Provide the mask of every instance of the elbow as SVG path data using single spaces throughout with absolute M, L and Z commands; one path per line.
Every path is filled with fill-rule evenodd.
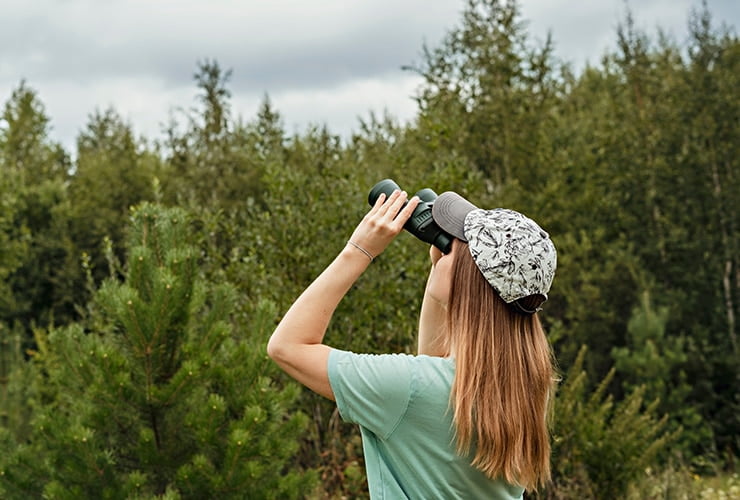
M 266 349 L 267 354 L 271 359 L 275 360 L 275 359 L 278 354 L 279 348 L 276 341 L 274 340 L 274 336 L 273 334 L 268 341 Z
M 280 361 L 284 359 L 285 349 L 281 342 L 277 340 L 275 335 L 273 334 L 270 338 L 268 342 L 266 350 L 268 355 L 271 359 L 279 364 Z
M 267 354 L 278 367 L 286 372 L 291 365 L 291 354 L 295 352 L 295 346 L 291 346 L 280 339 L 274 335 L 269 339 L 266 350 Z

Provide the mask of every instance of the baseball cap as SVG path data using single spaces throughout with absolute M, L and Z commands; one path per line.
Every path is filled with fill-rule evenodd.
M 556 270 L 557 256 L 555 247 L 548 234 L 533 220 L 514 210 L 502 208 L 487 210 L 480 209 L 455 192 L 448 191 L 439 195 L 432 205 L 432 215 L 435 222 L 445 231 L 468 244 L 469 250 L 479 270 L 504 301 L 510 304 L 527 296 L 539 294 L 546 300 Z M 537 311 L 524 309 L 516 302 L 517 309 L 531 314 Z

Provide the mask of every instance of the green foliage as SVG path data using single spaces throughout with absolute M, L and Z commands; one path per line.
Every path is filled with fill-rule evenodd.
M 713 474 L 702 477 L 693 472 L 687 467 L 670 463 L 667 467 L 661 470 L 654 470 L 648 467 L 644 478 L 632 486 L 626 498 L 630 500 L 659 500 L 671 498 L 678 498 L 688 500 L 733 500 L 740 497 L 740 474 L 736 473 Z
M 18 324 L 12 329 L 0 322 L 0 433 L 8 433 L 2 438 L 15 442 L 23 442 L 29 434 L 29 420 L 31 412 L 28 403 L 28 385 L 31 379 L 30 367 L 25 363 L 22 342 L 24 337 L 22 328 Z
M 69 237 L 74 243 L 77 260 L 83 252 L 91 257 L 90 265 L 97 283 L 108 275 L 102 250 L 104 240 L 109 239 L 119 258 L 123 258 L 124 231 L 126 227 L 130 208 L 144 201 L 152 201 L 154 197 L 154 182 L 160 170 L 159 160 L 136 143 L 133 131 L 113 109 L 102 112 L 96 112 L 91 115 L 85 128 L 77 137 L 77 159 L 74 172 L 69 185 L 69 202 L 63 209 Z M 74 280 L 81 280 L 81 267 L 77 265 L 78 273 Z
M 50 142 L 48 138 L 50 118 L 46 115 L 44 106 L 33 89 L 27 86 L 24 80 L 14 91 L 4 106 L 2 116 L 3 126 L 0 130 L 0 163 L 5 171 L 16 172 L 20 177 L 21 185 L 64 175 L 69 162 L 61 145 Z
M 539 188 L 542 178 L 533 174 L 532 164 L 541 160 L 542 144 L 552 124 L 548 116 L 556 89 L 553 77 L 552 42 L 548 39 L 542 48 L 529 47 L 518 3 L 514 1 L 488 0 L 468 0 L 462 16 L 462 25 L 450 31 L 440 47 L 434 50 L 425 48 L 423 65 L 415 69 L 426 81 L 418 99 L 421 107 L 423 124 L 448 148 L 464 151 L 467 158 L 499 188 L 515 180 Z
M 28 240 L 28 235 L 26 231 L 14 231 L 14 224 L 19 206 L 16 187 L 13 173 L 3 168 L 0 178 L 0 246 L 3 250 L 0 254 L 0 317 L 7 320 L 16 308 L 14 293 L 7 278 L 14 273 L 23 262 L 23 256 L 27 248 Z
M 615 372 L 610 372 L 592 393 L 587 393 L 588 379 L 583 367 L 587 350 L 584 346 L 565 377 L 565 381 L 558 395 L 554 430 L 554 482 L 545 495 L 557 498 L 623 498 L 630 483 L 642 475 L 646 467 L 651 464 L 657 454 L 676 439 L 678 432 L 665 432 L 666 417 L 656 418 L 656 402 L 645 404 L 645 388 L 639 387 L 618 403 L 605 392 Z
M 287 411 L 297 394 L 295 386 L 276 387 L 268 375 L 273 368 L 264 354 L 264 342 L 276 311 L 273 303 L 263 300 L 254 307 L 252 316 L 236 322 L 241 332 L 236 334 L 231 316 L 238 293 L 230 284 L 211 285 L 198 274 L 198 250 L 188 243 L 189 220 L 185 211 L 144 204 L 133 212 L 128 247 L 128 265 L 123 281 L 107 280 L 96 294 L 89 323 L 56 329 L 39 343 L 46 346 L 34 361 L 44 374 L 43 389 L 51 394 L 39 402 L 33 424 L 32 442 L 2 463 L 5 495 L 19 498 L 43 494 L 55 498 L 109 498 L 146 497 L 177 494 L 187 498 L 242 498 L 246 490 L 256 498 L 294 498 L 311 486 L 312 476 L 288 466 L 287 460 L 296 452 L 298 436 L 306 424 L 302 413 Z M 47 459 L 34 464 L 32 455 L 41 452 Z
M 165 143 L 166 169 L 163 173 L 167 178 L 163 190 L 164 200 L 183 205 L 191 205 L 195 207 L 210 206 L 229 211 L 236 210 L 248 199 L 259 199 L 261 169 L 265 162 L 280 144 L 279 127 L 280 116 L 271 107 L 266 97 L 255 124 L 246 125 L 233 119 L 229 99 L 231 94 L 226 85 L 231 75 L 231 71 L 224 71 L 215 60 L 200 62 L 194 77 L 200 92 L 197 97 L 203 107 L 195 112 L 185 114 L 186 125 L 183 130 L 177 121 L 173 118 L 167 129 L 167 139 Z
M 61 270 L 68 247 L 55 217 L 55 212 L 64 199 L 66 192 L 65 182 L 70 160 L 60 145 L 49 140 L 49 118 L 35 91 L 22 82 L 5 104 L 1 118 L 5 125 L 0 130 L 0 241 L 2 248 L 0 256 L 0 319 L 10 325 L 20 322 L 30 334 L 32 324 L 48 324 L 56 317 L 68 318 L 72 308 L 67 290 L 59 286 Z
M 641 304 L 634 309 L 628 325 L 628 347 L 613 348 L 616 369 L 623 374 L 623 386 L 626 392 L 631 392 L 643 386 L 646 399 L 658 401 L 659 412 L 672 416 L 668 425 L 671 429 L 683 431 L 679 440 L 680 447 L 672 450 L 673 454 L 683 451 L 686 456 L 690 456 L 705 443 L 712 441 L 712 430 L 705 423 L 696 409 L 685 403 L 692 391 L 685 372 L 689 354 L 689 346 L 685 337 L 679 336 L 666 338 L 665 334 L 669 313 L 668 306 L 654 307 L 648 292 L 644 292 Z

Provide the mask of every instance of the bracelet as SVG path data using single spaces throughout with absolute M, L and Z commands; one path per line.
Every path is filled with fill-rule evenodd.
M 370 260 L 371 262 L 374 260 L 374 256 L 362 247 L 359 245 L 348 239 L 347 243 L 356 248 L 366 255 Z

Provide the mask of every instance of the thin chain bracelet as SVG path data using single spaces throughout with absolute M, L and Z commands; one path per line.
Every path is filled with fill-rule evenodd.
M 346 242 L 359 250 L 363 253 L 369 258 L 371 262 L 374 260 L 374 256 L 362 247 L 359 245 L 350 240 Z

